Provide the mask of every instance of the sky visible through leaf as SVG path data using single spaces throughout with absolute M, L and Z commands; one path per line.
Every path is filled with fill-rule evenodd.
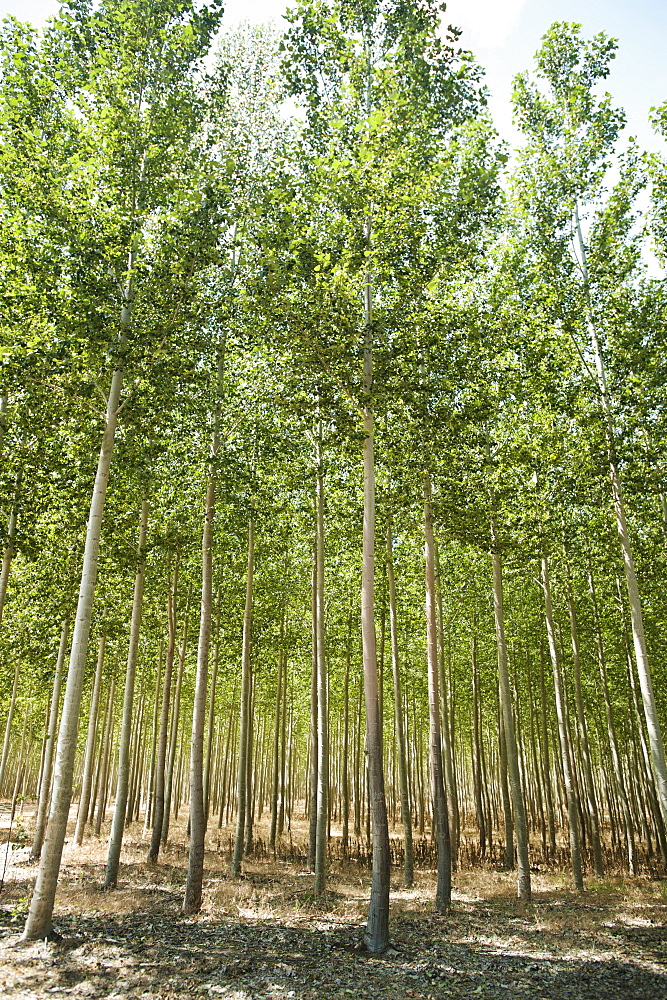
M 648 122 L 648 109 L 667 100 L 667 70 L 663 52 L 667 36 L 667 4 L 662 0 L 640 0 L 630 3 L 625 0 L 449 0 L 445 19 L 463 29 L 462 44 L 473 51 L 484 68 L 491 93 L 491 109 L 499 134 L 513 145 L 519 144 L 519 136 L 512 123 L 510 96 L 513 75 L 530 67 L 542 36 L 553 21 L 575 21 L 582 24 L 584 38 L 601 31 L 619 39 L 619 48 L 608 84 L 616 104 L 624 107 L 628 120 L 628 132 L 636 137 L 641 148 L 661 151 L 665 142 L 654 134 Z M 282 0 L 227 0 L 225 19 L 228 25 L 246 19 L 258 22 L 279 18 L 289 4 Z M 0 17 L 11 15 L 40 25 L 58 10 L 58 0 L 0 0 Z

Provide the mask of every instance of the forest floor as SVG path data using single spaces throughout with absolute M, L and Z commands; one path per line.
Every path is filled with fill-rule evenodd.
M 533 903 L 517 902 L 513 874 L 488 867 L 455 872 L 452 910 L 446 917 L 434 914 L 435 871 L 419 869 L 413 890 L 400 889 L 400 870 L 392 871 L 390 947 L 382 956 L 367 954 L 362 944 L 369 889 L 369 870 L 357 864 L 334 862 L 330 865 L 327 897 L 320 903 L 312 899 L 312 879 L 303 861 L 268 857 L 246 859 L 241 880 L 228 875 L 228 854 L 212 839 L 206 858 L 203 911 L 195 918 L 180 917 L 187 859 L 184 841 L 168 847 L 157 866 L 148 866 L 140 827 L 131 827 L 123 853 L 118 889 L 102 893 L 107 838 L 88 838 L 80 850 L 66 844 L 53 924 L 61 940 L 26 944 L 19 941 L 36 872 L 29 862 L 29 822 L 25 817 L 8 851 L 6 825 L 0 822 L 0 873 L 6 868 L 0 896 L 0 996 L 19 1000 L 62 996 L 116 1000 L 177 1000 L 186 997 L 238 1000 L 415 1000 L 517 998 L 524 1000 L 663 1000 L 667 997 L 667 880 L 614 876 L 602 881 L 589 878 L 581 895 L 568 888 L 568 874 L 540 871 L 533 875 Z

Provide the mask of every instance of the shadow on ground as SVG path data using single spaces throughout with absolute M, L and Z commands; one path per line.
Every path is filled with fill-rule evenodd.
M 286 921 L 283 917 L 205 916 L 189 921 L 177 915 L 181 899 L 180 872 L 137 866 L 117 894 L 104 894 L 91 888 L 99 871 L 92 865 L 79 878 L 86 905 L 97 899 L 98 912 L 62 913 L 54 923 L 62 942 L 21 944 L 17 938 L 26 909 L 20 896 L 10 905 L 0 897 L 0 993 L 15 998 L 77 997 L 164 1000 L 192 996 L 226 997 L 230 1000 L 337 1000 L 341 998 L 408 1000 L 451 998 L 539 998 L 543 1000 L 666 1000 L 665 926 L 646 924 L 634 926 L 613 920 L 605 903 L 585 903 L 583 909 L 552 894 L 533 906 L 518 909 L 506 900 L 458 901 L 450 917 L 436 917 L 422 909 L 395 908 L 391 949 L 383 956 L 369 956 L 362 948 L 360 922 L 313 909 Z M 573 925 L 579 913 L 580 933 L 567 942 L 567 954 L 556 953 L 563 948 L 562 906 L 570 907 Z M 244 885 L 249 894 L 256 890 L 257 876 L 251 876 Z M 108 912 L 113 905 L 127 912 Z M 27 883 L 14 885 L 20 894 Z M 598 954 L 590 952 L 596 940 Z

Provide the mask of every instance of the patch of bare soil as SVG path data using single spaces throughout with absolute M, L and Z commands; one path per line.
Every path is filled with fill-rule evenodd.
M 89 840 L 80 851 L 66 847 L 56 907 L 55 927 L 61 941 L 21 944 L 20 935 L 35 874 L 25 847 L 11 850 L 0 900 L 0 996 L 24 999 L 55 997 L 164 1000 L 195 996 L 239 1000 L 362 1000 L 439 1000 L 443 998 L 524 998 L 528 1000 L 663 1000 L 667 997 L 667 882 L 614 878 L 601 883 L 588 879 L 586 892 L 578 895 L 568 888 L 565 875 L 541 873 L 534 876 L 534 902 L 527 906 L 516 901 L 513 874 L 488 869 L 456 872 L 453 910 L 447 917 L 433 914 L 435 872 L 419 871 L 414 889 L 400 889 L 400 872 L 396 871 L 391 897 L 391 948 L 381 957 L 364 952 L 362 942 L 369 888 L 368 869 L 336 862 L 331 865 L 327 898 L 319 904 L 312 899 L 312 878 L 301 861 L 248 858 L 243 879 L 230 879 L 226 852 L 207 852 L 203 910 L 196 919 L 180 917 L 186 857 L 184 844 L 167 849 L 156 868 L 145 864 L 146 847 L 137 828 L 123 852 L 119 888 L 109 894 L 101 891 L 107 840 Z M 0 851 L 0 872 L 4 862 L 5 845 Z

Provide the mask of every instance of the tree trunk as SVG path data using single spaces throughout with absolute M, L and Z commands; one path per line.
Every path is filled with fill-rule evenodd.
M 6 415 L 8 400 L 8 395 L 6 391 L 3 391 L 0 395 L 0 457 L 4 446 L 4 442 L 7 426 L 7 415 Z
M 11 565 L 14 554 L 16 539 L 19 503 L 23 471 L 21 468 L 16 477 L 13 503 L 8 522 L 7 541 L 0 570 L 0 624 L 2 621 Z
M 530 663 L 527 663 L 526 678 L 527 676 L 530 731 L 530 744 L 537 804 L 538 817 L 540 825 L 543 858 L 546 862 L 548 855 L 547 829 L 542 789 L 542 781 L 540 771 L 540 765 L 537 750 L 535 718 L 532 687 L 530 677 Z
M 435 557 L 431 503 L 431 486 L 429 473 L 424 476 L 425 569 L 426 610 L 430 749 L 433 813 L 438 857 L 436 899 L 436 910 L 440 913 L 447 912 L 451 904 L 451 870 L 452 864 L 449 822 L 442 767 L 442 750 L 440 720 L 440 705 L 438 679 L 438 652 L 435 573 Z
M 104 633 L 99 638 L 98 654 L 90 702 L 88 726 L 77 818 L 74 836 L 74 844 L 80 846 L 83 839 L 84 828 L 88 820 L 95 760 L 95 749 L 103 669 L 106 646 L 106 637 Z
M 284 651 L 280 648 L 276 677 L 276 692 L 274 724 L 272 764 L 271 803 L 271 819 L 269 843 L 269 847 L 275 851 L 278 813 L 279 781 L 280 747 L 280 739 L 283 695 L 282 686 L 283 663 Z
M 582 694 L 578 627 L 572 589 L 570 568 L 566 552 L 567 597 L 570 622 L 575 688 L 575 702 L 584 780 L 591 830 L 591 838 L 595 872 L 598 877 L 604 877 L 604 869 L 601 847 L 599 813 L 593 777 L 590 747 Z
M 318 747 L 318 687 L 317 606 L 318 568 L 317 546 L 316 540 L 313 550 L 312 586 L 311 595 L 311 617 L 312 639 L 311 670 L 310 723 L 309 821 L 309 844 L 308 861 L 310 870 L 315 872 L 317 833 L 317 801 L 319 752 Z
M 369 952 L 378 953 L 384 951 L 388 944 L 390 869 L 389 836 L 384 783 L 381 731 L 379 712 L 374 590 L 375 506 L 374 421 L 372 403 L 373 355 L 370 275 L 366 275 L 365 287 L 365 322 L 363 427 L 364 433 L 363 458 L 364 498 L 361 611 L 365 706 L 366 712 L 366 737 L 373 844 L 371 893 L 365 943 Z M 370 226 L 367 226 L 367 239 L 370 243 Z
M 251 676 L 248 696 L 249 700 L 248 718 L 249 718 L 246 755 L 246 793 L 245 826 L 243 849 L 243 856 L 249 856 L 252 851 L 252 836 L 254 820 L 254 800 L 255 784 L 253 771 L 254 739 L 255 728 L 254 724 L 255 702 L 255 690 L 254 677 Z
M 141 506 L 140 525 L 138 541 L 138 560 L 135 580 L 123 703 L 123 710 L 118 760 L 117 787 L 109 843 L 104 888 L 108 889 L 116 887 L 122 840 L 125 824 L 130 771 L 130 744 L 132 732 L 132 722 L 135 680 L 142 612 L 148 514 L 149 507 L 148 500 L 144 499 Z
M 317 669 L 318 731 L 318 767 L 316 849 L 314 891 L 316 897 L 321 896 L 325 890 L 326 874 L 327 831 L 329 788 L 329 744 L 328 721 L 327 678 L 324 625 L 324 494 L 321 446 L 321 424 L 318 430 L 318 447 L 316 537 L 317 584 L 316 593 Z
M 475 615 L 473 622 L 473 632 L 471 646 L 472 675 L 473 717 L 473 777 L 476 813 L 479 833 L 480 853 L 482 858 L 486 856 L 486 827 L 484 813 L 482 790 L 482 774 L 480 734 L 481 699 L 479 689 L 477 654 L 477 620 Z
M 508 758 L 501 700 L 502 694 L 498 686 L 498 718 L 499 782 L 503 807 L 505 836 L 505 854 L 504 865 L 507 870 L 514 870 L 514 823 L 508 777 Z
M 17 764 L 11 799 L 9 827 L 11 831 L 16 812 L 16 806 L 24 776 L 25 766 L 25 749 L 27 729 L 29 720 L 29 710 L 26 710 L 24 717 L 20 745 L 17 757 Z M 9 848 L 9 837 L 7 845 L 7 851 Z M 2 882 L 0 880 L 0 887 Z
M 190 765 L 190 843 L 188 873 L 183 905 L 183 915 L 189 915 L 199 912 L 201 906 L 206 822 L 203 785 L 203 752 L 210 639 L 212 612 L 212 558 L 216 479 L 212 466 L 208 478 L 204 524 L 202 535 L 202 582 L 200 624 L 192 726 Z
M 521 782 L 509 676 L 505 633 L 503 599 L 502 564 L 498 544 L 495 522 L 491 521 L 494 605 L 494 612 L 496 631 L 501 712 L 516 833 L 518 868 L 518 897 L 526 902 L 531 899 L 531 889 L 528 834 L 523 791 Z
M 137 812 L 138 792 L 141 781 L 143 750 L 143 738 L 144 698 L 140 695 L 139 704 L 139 710 L 136 716 L 132 741 L 131 759 L 132 763 L 130 786 L 125 824 L 126 828 L 130 826 L 134 819 Z
M 287 710 L 288 700 L 287 677 L 287 657 L 285 656 L 283 663 L 283 689 L 281 735 L 280 773 L 279 780 L 280 785 L 278 818 L 277 823 L 277 835 L 280 839 L 283 834 L 286 811 L 286 793 L 287 727 L 288 719 Z M 310 865 L 310 870 L 314 870 L 314 865 Z
M 162 689 L 162 670 L 163 640 L 161 635 L 158 645 L 158 653 L 152 717 L 150 752 L 150 760 L 147 780 L 144 828 L 143 832 L 144 838 L 151 825 L 155 783 L 155 773 L 157 746 L 160 699 L 160 693 Z
M 162 700 L 154 773 L 154 787 L 151 840 L 147 859 L 149 864 L 157 863 L 162 836 L 165 807 L 165 769 L 169 728 L 169 717 L 171 701 L 171 685 L 175 652 L 177 625 L 177 595 L 180 552 L 176 557 L 172 579 L 170 559 L 168 562 L 168 590 L 167 601 L 168 623 L 168 639 L 164 670 Z
M 579 218 L 578 206 L 575 205 L 576 232 L 582 259 L 587 324 L 592 346 L 603 413 L 608 457 L 609 470 L 617 529 L 623 560 L 630 610 L 635 655 L 647 726 L 656 790 L 663 821 L 667 828 L 667 767 L 659 718 L 656 705 L 646 643 L 641 600 L 638 586 L 630 537 L 627 523 L 621 479 L 615 449 L 615 430 L 613 421 L 611 396 L 608 391 L 604 361 L 590 305 L 590 289 L 585 248 Z
M 361 836 L 361 795 L 362 769 L 361 746 L 361 726 L 363 691 L 363 683 L 359 683 L 358 695 L 355 718 L 354 737 L 354 759 L 353 780 L 354 802 L 354 836 L 359 840 Z
M 483 802 L 483 807 L 485 811 L 485 826 L 488 842 L 493 856 L 493 832 L 494 826 L 493 821 L 494 817 L 495 807 L 492 797 L 493 790 L 489 778 L 489 768 L 487 768 L 487 763 L 483 732 L 480 739 L 480 755 L 481 763 Z M 487 731 L 487 740 L 488 738 L 488 729 Z
M 608 736 L 612 758 L 613 770 L 613 782 L 619 801 L 624 824 L 629 871 L 631 875 L 635 875 L 637 862 L 634 829 L 619 751 L 613 709 L 607 680 L 606 663 L 594 578 L 589 563 L 588 579 L 595 631 L 598 665 L 603 693 Z
M 183 674 L 189 626 L 189 614 L 191 595 L 191 587 L 189 587 L 185 606 L 182 641 L 179 655 L 178 670 L 171 716 L 168 762 L 165 779 L 164 808 L 161 839 L 162 846 L 166 845 L 169 831 L 174 771 L 178 741 L 178 728 Z
M 644 729 L 645 719 L 645 714 L 639 710 L 639 700 L 637 694 L 632 654 L 626 630 L 626 621 L 625 608 L 620 581 L 616 578 L 616 587 L 618 595 L 622 629 L 628 674 L 632 694 L 645 774 L 649 790 L 649 796 L 652 804 L 656 829 L 664 864 L 667 866 L 667 833 L 658 801 L 650 752 L 647 745 Z
M 216 502 L 216 463 L 220 448 L 220 423 L 222 411 L 226 339 L 221 335 L 216 347 L 216 364 L 215 403 L 202 542 L 202 582 L 200 624 L 191 741 L 190 770 L 190 844 L 188 874 L 183 905 L 184 916 L 199 912 L 201 903 L 205 838 L 207 819 L 204 803 L 203 772 L 203 751 L 212 609 L 213 570 L 212 565 L 213 543 L 213 526 Z M 232 272 L 235 268 L 235 258 L 232 259 Z
M 541 737 L 541 749 L 547 817 L 549 836 L 549 856 L 554 860 L 556 853 L 555 817 L 552 792 L 551 763 L 549 744 L 549 730 L 547 718 L 546 685 L 544 663 L 544 650 L 543 643 L 540 643 L 540 715 Z
M 9 755 L 10 742 L 11 736 L 11 729 L 16 702 L 17 689 L 19 673 L 19 661 L 18 658 L 15 667 L 11 696 L 5 728 L 2 757 L 0 761 L 0 795 L 3 785 L 5 772 Z
M 397 741 L 397 749 L 402 826 L 404 834 L 404 855 L 403 886 L 410 889 L 414 880 L 414 854 L 412 838 L 412 819 L 410 807 L 404 715 L 398 644 L 397 606 L 393 557 L 393 540 L 391 514 L 387 515 L 387 568 L 392 669 L 394 693 L 395 722 Z
M 63 622 L 55 670 L 46 741 L 39 797 L 31 855 L 31 860 L 35 861 L 39 859 L 41 852 L 51 796 L 51 783 L 57 728 L 62 677 L 67 646 L 68 628 L 68 621 L 66 618 Z
M 560 667 L 558 657 L 553 617 L 548 562 L 545 549 L 541 555 L 542 574 L 542 583 L 544 595 L 546 625 L 553 670 L 557 718 L 568 815 L 569 835 L 574 887 L 579 890 L 583 890 L 583 878 L 581 862 L 579 819 L 570 761 L 570 753 L 565 706 Z
M 342 792 L 342 836 L 341 840 L 344 856 L 347 856 L 349 841 L 350 786 L 348 761 L 349 749 L 349 689 L 351 649 L 351 620 L 348 626 L 348 633 L 345 658 L 345 668 L 343 698 L 343 736 L 342 759 L 342 774 L 341 778 Z
M 100 765 L 98 771 L 99 792 L 95 826 L 94 831 L 96 836 L 100 836 L 103 821 L 105 817 L 107 801 L 107 792 L 115 725 L 115 677 L 112 675 L 108 698 L 108 711 L 103 744 L 100 748 Z
M 225 810 L 229 819 L 229 778 L 232 770 L 231 763 L 235 731 L 236 715 L 235 711 L 236 685 L 235 681 L 231 697 L 227 725 L 221 782 L 221 790 L 218 820 L 218 830 L 222 827 L 225 817 Z
M 248 548 L 247 581 L 243 628 L 241 700 L 240 716 L 237 785 L 237 818 L 231 872 L 232 876 L 239 876 L 241 871 L 241 862 L 244 842 L 246 802 L 247 758 L 248 739 L 250 722 L 250 692 L 252 681 L 251 648 L 252 636 L 254 553 L 254 521 L 252 515 L 249 520 L 248 533 Z
M 452 869 L 456 869 L 460 837 L 460 825 L 457 782 L 454 761 L 453 745 L 454 739 L 454 707 L 452 703 L 451 726 L 447 678 L 445 667 L 445 630 L 443 614 L 438 545 L 437 538 L 434 542 L 435 550 L 436 589 L 439 630 L 440 697 L 442 712 L 442 727 L 441 731 L 445 786 L 449 819 L 452 860 Z
M 113 373 L 106 412 L 106 424 L 99 457 L 87 526 L 82 573 L 56 757 L 52 803 L 38 874 L 23 935 L 24 940 L 42 939 L 51 933 L 53 908 L 70 806 L 80 709 L 97 573 L 100 537 L 123 378 L 122 369 L 119 365 Z M 129 314 L 122 321 L 124 327 L 129 320 Z
M 204 779 L 204 798 L 206 823 L 208 823 L 211 788 L 212 749 L 215 714 L 216 687 L 219 662 L 220 632 L 221 604 L 221 579 L 218 584 L 216 607 L 216 621 L 213 664 L 211 679 L 211 689 L 209 703 L 208 725 L 206 751 Z
M 100 804 L 100 780 L 104 764 L 104 753 L 106 745 L 110 718 L 111 704 L 112 684 L 110 683 L 107 689 L 102 716 L 102 722 L 99 740 L 95 748 L 93 763 L 92 787 L 86 823 L 92 824 L 94 820 Z

